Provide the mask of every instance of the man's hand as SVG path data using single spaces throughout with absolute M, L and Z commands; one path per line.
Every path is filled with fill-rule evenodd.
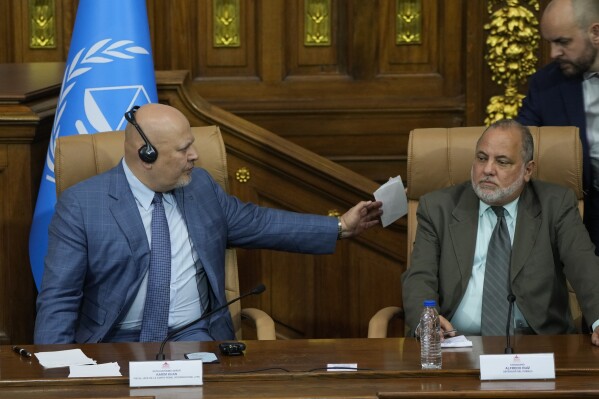
M 446 337 L 451 337 L 455 336 L 455 331 L 452 325 L 447 319 L 440 315 L 439 314 L 439 318 L 441 330 L 441 341 L 443 341 L 446 336 L 446 332 L 448 332 Z
M 591 340 L 594 345 L 599 346 L 599 325 L 594 331 L 592 335 Z
M 340 217 L 340 219 L 342 226 L 342 238 L 354 237 L 373 226 L 380 223 L 380 219 L 382 203 L 381 201 L 362 201 L 353 207 Z

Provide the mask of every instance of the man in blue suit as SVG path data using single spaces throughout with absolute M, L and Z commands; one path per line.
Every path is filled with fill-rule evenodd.
M 115 168 L 71 187 L 60 196 L 49 230 L 49 242 L 42 285 L 37 304 L 37 315 L 34 339 L 36 343 L 69 343 L 137 341 L 160 341 L 170 332 L 225 304 L 224 283 L 224 257 L 226 247 L 265 248 L 317 254 L 333 253 L 338 238 L 352 237 L 377 224 L 381 213 L 381 202 L 362 201 L 339 218 L 302 214 L 266 208 L 243 202 L 224 192 L 205 170 L 193 167 L 197 156 L 189 123 L 181 112 L 167 105 L 149 104 L 126 113 L 128 124 L 125 133 L 125 157 Z M 159 315 L 143 313 L 153 300 L 152 268 L 154 252 L 154 221 L 156 208 L 164 207 L 165 235 L 170 236 L 169 250 L 162 254 L 170 253 L 170 281 L 162 284 L 162 297 L 167 296 L 161 333 L 147 338 L 143 329 Z M 174 340 L 225 340 L 234 338 L 231 315 L 224 309 L 176 334 Z
M 585 203 L 584 222 L 599 255 L 599 77 L 597 73 L 599 69 L 599 0 L 553 0 L 547 5 L 541 20 L 541 35 L 551 44 L 551 56 L 554 62 L 535 73 L 530 80 L 528 93 L 519 112 L 517 120 L 524 125 L 535 126 L 575 126 L 579 128 L 583 152 L 583 182 L 585 193 Z

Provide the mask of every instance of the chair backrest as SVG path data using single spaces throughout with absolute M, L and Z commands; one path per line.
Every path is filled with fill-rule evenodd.
M 420 196 L 432 191 L 461 183 L 470 179 L 470 173 L 475 151 L 476 142 L 486 128 L 482 127 L 431 128 L 413 130 L 410 134 L 408 148 L 407 181 L 408 213 L 408 247 L 407 265 L 410 266 L 411 256 L 417 225 L 416 212 Z M 534 158 L 537 164 L 532 177 L 570 187 L 575 193 L 579 201 L 579 209 L 582 215 L 583 207 L 582 168 L 582 150 L 577 127 L 530 127 L 534 142 Z M 582 315 L 573 291 L 570 286 L 570 307 L 576 323 L 580 326 Z
M 74 135 L 61 137 L 57 140 L 55 152 L 55 172 L 57 197 L 69 187 L 81 181 L 106 171 L 117 165 L 124 155 L 124 131 L 119 131 L 84 135 Z M 206 169 L 218 184 L 226 190 L 228 189 L 228 177 L 226 153 L 220 130 L 217 126 L 206 126 L 204 127 L 192 127 L 192 132 L 195 138 L 194 146 L 198 154 L 197 166 Z M 239 296 L 239 285 L 236 254 L 235 249 L 227 249 L 225 263 L 225 288 L 227 301 Z M 241 339 L 241 306 L 239 300 L 228 307 L 232 316 L 237 339 Z

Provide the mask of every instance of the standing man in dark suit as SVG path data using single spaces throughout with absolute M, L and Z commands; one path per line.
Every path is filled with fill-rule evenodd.
M 575 126 L 579 128 L 583 152 L 583 182 L 585 194 L 584 222 L 599 255 L 599 77 L 597 73 L 599 69 L 599 0 L 553 0 L 547 6 L 541 19 L 541 32 L 544 39 L 550 42 L 552 63 L 534 74 L 530 80 L 528 93 L 516 119 L 525 126 Z
M 574 192 L 564 187 L 531 179 L 534 166 L 532 136 L 527 128 L 512 120 L 504 120 L 492 124 L 478 140 L 471 173 L 471 181 L 430 193 L 421 197 L 417 213 L 418 224 L 411 265 L 402 277 L 403 301 L 407 324 L 413 329 L 417 326 L 423 302 L 427 299 L 437 299 L 444 331 L 455 329 L 466 335 L 502 335 L 507 322 L 508 294 L 515 299 L 515 316 L 512 328 L 536 334 L 563 334 L 576 332 L 569 308 L 566 277 L 575 289 L 585 317 L 593 322 L 592 343 L 599 346 L 599 259 L 594 253 L 594 247 L 580 217 Z M 488 272 L 499 266 L 503 267 L 505 279 L 498 279 L 493 289 L 499 291 L 499 300 L 486 304 Z M 490 246 L 501 223 L 506 243 L 509 248 L 503 257 Z M 498 333 L 485 333 L 485 318 L 503 311 L 505 315 L 500 317 Z M 505 261 L 500 265 L 496 261 L 501 258 Z
M 126 114 L 128 124 L 125 133 L 125 156 L 116 167 L 71 187 L 60 196 L 49 230 L 49 243 L 41 289 L 37 302 L 37 315 L 34 340 L 37 344 L 136 341 L 161 341 L 167 334 L 197 319 L 203 314 L 226 304 L 224 288 L 225 248 L 230 247 L 263 248 L 318 254 L 333 253 L 337 239 L 355 236 L 378 223 L 381 201 L 362 201 L 339 218 L 290 212 L 260 207 L 228 195 L 205 170 L 193 167 L 198 155 L 193 146 L 194 138 L 188 121 L 180 111 L 162 104 L 148 104 L 138 109 L 134 108 Z M 173 340 L 201 341 L 234 339 L 233 324 L 227 308 L 175 334 Z

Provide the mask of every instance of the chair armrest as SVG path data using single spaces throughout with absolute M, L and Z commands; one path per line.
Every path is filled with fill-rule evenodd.
M 402 308 L 394 306 L 390 306 L 379 310 L 369 321 L 368 334 L 368 338 L 386 338 L 388 329 L 389 322 L 394 318 L 398 317 L 403 318 L 404 316 L 404 312 Z
M 252 320 L 256 328 L 257 338 L 259 340 L 276 340 L 275 325 L 273 319 L 265 312 L 259 309 L 255 308 L 246 308 L 241 310 L 241 317 Z

